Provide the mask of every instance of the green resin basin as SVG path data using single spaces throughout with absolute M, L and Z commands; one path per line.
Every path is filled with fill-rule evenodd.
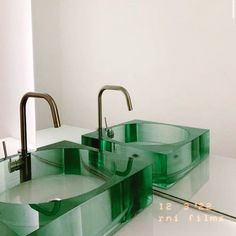
M 98 150 L 73 143 L 65 141 L 47 146 L 31 154 L 32 170 L 32 180 L 25 182 L 19 184 L 19 172 L 7 173 L 7 161 L 1 162 L 0 166 L 5 174 L 2 185 L 0 185 L 0 232 L 8 232 L 4 235 L 55 235 L 59 236 L 70 235 L 87 236 L 112 234 L 133 217 L 152 202 L 152 164 L 143 157 L 129 156 L 125 154 L 117 154 L 106 152 L 98 152 Z
M 109 138 L 108 132 L 104 129 L 101 145 L 103 150 L 104 150 L 116 153 L 125 153 L 129 155 L 134 152 L 139 155 L 145 156 L 147 159 L 151 159 L 153 166 L 153 185 L 162 188 L 169 188 L 200 162 L 209 155 L 209 130 L 189 127 L 179 126 L 161 123 L 137 120 L 134 120 L 111 127 L 115 137 Z M 85 145 L 97 148 L 99 147 L 98 132 L 96 131 L 82 136 L 82 143 Z

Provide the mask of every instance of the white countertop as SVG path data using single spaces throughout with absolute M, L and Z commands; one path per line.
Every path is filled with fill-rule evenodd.
M 185 209 L 183 205 L 171 201 L 154 195 L 153 203 L 129 222 L 114 235 L 119 236 L 128 236 L 132 235 L 139 236 L 157 236 L 155 235 L 168 236 L 172 235 L 181 236 L 189 235 L 193 236 L 197 236 L 201 235 L 205 236 L 209 235 L 220 236 L 224 235 L 229 236 L 236 236 L 236 222 L 225 219 L 219 216 L 196 210 L 191 208 Z M 81 135 L 90 132 L 90 130 L 81 128 L 63 125 L 63 126 L 57 129 L 51 128 L 43 130 L 37 132 L 36 136 L 37 146 L 38 147 L 64 140 L 80 143 L 81 141 Z M 10 137 L 5 139 L 7 146 L 8 156 L 16 153 L 20 146 L 20 141 Z M 0 147 L 0 156 L 3 157 L 3 151 Z
M 91 131 L 91 130 L 76 127 L 64 125 L 60 126 L 62 127 L 56 128 L 51 128 L 40 130 L 36 132 L 36 147 L 39 147 L 65 140 L 78 143 L 81 143 L 81 135 L 85 134 Z M 8 155 L 13 155 L 17 153 L 17 152 L 20 148 L 20 140 L 11 137 L 7 137 L 3 139 L 0 139 L 0 158 L 4 158 L 4 153 L 2 145 L 2 141 L 5 141 Z M 28 144 L 28 146 L 29 150 L 33 149 L 34 145 Z
M 20 147 L 20 141 L 17 139 L 11 137 L 7 137 L 3 139 L 0 139 L 0 158 L 3 158 L 4 156 L 4 152 L 2 144 L 3 141 L 5 141 L 7 151 L 7 155 L 13 155 L 17 153 L 17 151 Z
M 154 196 L 153 203 L 147 208 L 135 217 L 126 225 L 118 231 L 115 235 L 118 236 L 128 236 L 132 235 L 139 236 L 169 236 L 173 235 L 178 236 L 212 236 L 210 235 L 219 236 L 225 235 L 228 236 L 236 236 L 236 223 L 215 215 L 210 214 L 190 208 L 185 209 L 183 205 L 176 203 L 166 199 Z
M 72 126 L 64 125 L 60 126 L 62 127 L 56 128 L 50 128 L 42 130 L 36 132 L 36 146 L 39 147 L 43 146 L 57 142 L 65 140 L 78 143 L 81 143 L 81 136 L 84 134 L 91 132 L 91 130 L 86 129 Z

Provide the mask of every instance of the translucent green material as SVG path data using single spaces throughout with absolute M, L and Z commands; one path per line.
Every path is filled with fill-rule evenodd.
M 99 152 L 95 149 L 65 141 L 59 143 L 47 146 L 38 151 L 31 154 L 32 164 L 32 180 L 20 184 L 18 176 L 7 173 L 7 177 L 2 180 L 6 182 L 1 186 L 0 201 L 0 232 L 6 232 L 6 235 L 52 235 L 61 236 L 68 235 L 85 236 L 102 235 L 114 232 L 152 202 L 152 165 L 145 158 L 122 155 L 106 152 Z M 5 160 L 0 165 L 4 170 L 8 166 Z
M 202 160 L 209 155 L 209 130 L 180 126 L 144 121 L 136 120 L 128 122 L 111 127 L 114 134 L 114 138 L 108 138 L 109 134 L 104 129 L 103 132 L 102 148 L 107 151 L 118 153 L 122 153 L 126 152 L 127 156 L 134 152 L 147 158 L 152 160 L 153 164 L 153 185 L 163 188 L 169 188 L 174 184 Z M 82 142 L 83 144 L 97 148 L 99 148 L 98 135 L 97 131 L 82 136 Z

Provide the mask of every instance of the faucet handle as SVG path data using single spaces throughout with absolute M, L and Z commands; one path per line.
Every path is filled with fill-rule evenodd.
M 2 141 L 3 148 L 4 154 L 4 159 L 6 160 L 8 156 L 7 154 L 7 150 L 5 141 Z
M 105 129 L 107 137 L 112 138 L 114 138 L 114 132 L 111 127 L 110 129 L 108 126 L 106 117 L 104 117 L 105 125 L 106 128 Z
M 104 129 L 107 130 L 108 128 L 108 126 L 106 117 L 104 117 L 105 125 L 106 128 Z
M 23 162 L 22 159 L 14 160 L 12 160 L 12 157 L 18 156 L 18 154 L 13 156 L 12 156 L 9 158 L 8 169 L 10 173 L 11 173 L 15 171 L 20 169 L 20 165 L 21 166 Z M 6 145 L 6 142 L 4 141 L 2 141 L 2 144 L 4 153 L 4 157 L 1 159 L 6 160 L 8 157 Z

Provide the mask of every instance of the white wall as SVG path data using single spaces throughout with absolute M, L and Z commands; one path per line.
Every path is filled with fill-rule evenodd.
M 1 109 L 0 116 L 0 138 L 9 137 L 9 136 L 19 138 L 19 106 L 21 97 L 28 91 L 34 90 L 33 68 L 32 47 L 31 1 L 29 0 L 22 1 L 14 0 L 0 0 L 0 76 L 0 105 Z M 29 140 L 34 141 L 35 125 L 34 105 L 32 101 L 27 107 L 27 113 Z
M 34 67 L 35 85 L 36 91 L 48 93 L 55 99 L 59 109 L 60 109 L 61 93 L 61 56 L 60 39 L 61 41 L 59 22 L 60 24 L 59 15 L 59 1 L 55 0 L 50 1 L 46 0 L 32 0 L 32 19 L 33 29 L 34 51 Z M 41 100 L 37 100 L 36 105 L 36 119 L 37 129 L 47 128 L 52 126 L 51 113 L 49 107 L 46 102 Z
M 232 0 L 216 0 L 212 1 L 198 0 L 180 0 L 176 1 L 156 0 L 119 0 L 56 0 L 52 2 L 59 7 L 59 16 L 53 13 L 40 16 L 44 22 L 49 23 L 58 19 L 57 34 L 53 37 L 50 33 L 50 40 L 42 45 L 41 51 L 53 47 L 60 41 L 57 57 L 53 57 L 54 60 L 48 60 L 48 67 L 38 73 L 49 73 L 53 76 L 49 79 L 54 81 L 53 74 L 60 70 L 61 79 L 56 85 L 60 90 L 60 100 L 62 119 L 64 123 L 94 129 L 97 125 L 97 92 L 105 84 L 121 84 L 129 90 L 133 101 L 134 111 L 128 113 L 125 102 L 121 94 L 107 91 L 104 95 L 104 113 L 107 117 L 110 125 L 135 118 L 206 128 L 211 130 L 212 153 L 236 157 L 235 141 L 236 137 L 236 101 L 235 94 L 236 82 L 235 78 L 236 72 L 235 58 L 236 52 L 236 21 L 232 17 Z M 44 77 L 40 77 L 40 81 L 45 84 L 45 89 L 49 89 L 53 93 L 56 89 L 49 87 L 49 80 L 41 81 Z M 57 63 L 61 66 L 56 72 L 54 67 Z M 42 57 L 35 54 L 35 60 Z

